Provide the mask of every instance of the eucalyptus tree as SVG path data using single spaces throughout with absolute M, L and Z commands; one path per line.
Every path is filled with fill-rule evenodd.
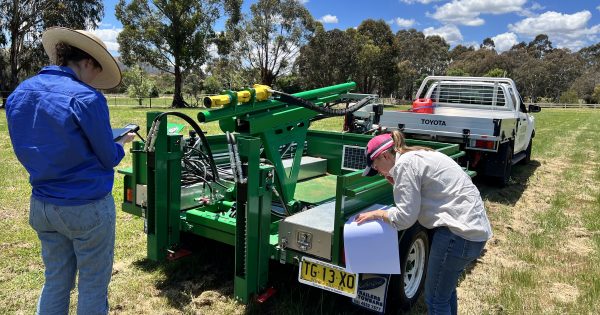
M 543 60 L 548 74 L 548 80 L 545 81 L 545 96 L 550 98 L 555 101 L 558 101 L 561 94 L 569 89 L 575 81 L 584 71 L 584 62 L 580 55 L 572 53 L 567 49 L 554 49 L 545 55 Z
M 260 72 L 260 83 L 271 86 L 280 75 L 289 74 L 292 66 L 299 53 L 301 47 L 305 45 L 313 35 L 316 24 L 308 10 L 298 0 L 260 0 L 250 6 L 251 15 L 244 19 L 242 38 L 237 46 L 242 64 L 247 70 L 256 69 Z
M 528 52 L 535 58 L 539 59 L 543 59 L 545 55 L 549 53 L 554 49 L 552 43 L 549 38 L 546 34 L 539 34 L 528 44 L 527 48 Z
M 336 84 L 345 82 L 351 79 L 358 66 L 358 52 L 360 47 L 347 32 L 337 29 L 326 31 L 321 27 L 318 27 L 313 38 L 306 45 L 301 48 L 299 56 L 296 61 L 299 76 L 305 88 L 314 88 Z
M 240 9 L 242 0 L 155 0 L 151 1 L 143 0 L 120 0 L 116 7 L 116 17 L 123 25 L 123 30 L 119 35 L 117 39 L 122 60 L 127 65 L 145 62 L 162 71 L 174 75 L 174 82 L 173 107 L 183 107 L 187 105 L 182 96 L 182 85 L 185 74 L 198 71 L 210 56 L 211 48 L 223 41 L 223 36 L 214 30 L 215 23 L 224 15 L 228 16 L 225 26 L 225 32 L 233 32 L 241 16 Z
M 155 87 L 155 82 L 148 75 L 139 65 L 135 65 L 123 73 L 123 84 L 127 86 L 127 93 L 130 98 L 134 98 L 138 100 L 138 105 L 141 106 L 143 99 L 151 97 L 151 93 Z
M 584 63 L 584 72 L 572 83 L 572 89 L 577 93 L 578 97 L 582 99 L 587 103 L 595 103 L 600 101 L 597 97 L 597 91 L 600 86 L 600 43 L 596 43 L 596 44 L 583 48 L 579 51 L 577 53 L 582 59 Z
M 414 29 L 402 30 L 396 33 L 397 47 L 399 53 L 398 60 L 398 66 L 401 70 L 399 74 L 401 84 L 399 87 L 403 94 L 404 98 L 410 99 L 418 86 L 422 78 L 427 75 L 442 75 L 446 73 L 450 60 L 449 46 L 445 40 L 441 37 L 436 35 L 426 37 L 423 33 Z M 471 51 L 463 46 L 460 47 L 461 52 Z
M 481 50 L 482 49 L 494 50 L 495 48 L 495 43 L 492 38 L 486 37 L 488 38 L 485 38 L 480 46 Z
M 396 91 L 398 79 L 396 67 L 398 52 L 396 41 L 388 23 L 382 20 L 367 19 L 360 24 L 355 32 L 348 30 L 353 36 L 356 45 L 361 47 L 358 54 L 358 67 L 355 76 L 360 90 L 364 93 L 378 93 L 383 95 Z
M 62 26 L 77 29 L 92 29 L 96 28 L 103 15 L 103 2 L 96 0 L 38 0 L 20 1 L 0 0 L 0 89 L 4 101 L 21 80 L 22 80 L 39 70 L 40 66 L 49 62 L 41 46 L 41 35 L 44 29 L 53 26 Z

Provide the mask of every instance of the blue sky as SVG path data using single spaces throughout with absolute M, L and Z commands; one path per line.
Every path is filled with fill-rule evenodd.
M 568 48 L 575 51 L 587 46 L 600 42 L 600 0 L 545 0 L 419 0 L 297 0 L 305 5 L 315 19 L 320 20 L 327 30 L 338 28 L 343 30 L 357 26 L 365 19 L 381 19 L 389 23 L 394 32 L 403 29 L 414 28 L 428 35 L 440 35 L 453 46 L 459 44 L 478 47 L 485 37 L 493 38 L 498 51 L 504 51 L 520 41 L 528 42 L 541 32 L 547 34 L 555 47 Z M 122 27 L 113 14 L 117 0 L 104 1 L 105 15 L 99 28 L 93 32 L 105 41 L 113 54 L 118 55 L 118 45 L 115 40 Z M 243 5 L 243 12 L 248 14 L 250 5 L 256 0 L 246 1 Z

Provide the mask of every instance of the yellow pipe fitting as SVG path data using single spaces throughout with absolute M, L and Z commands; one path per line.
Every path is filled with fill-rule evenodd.
M 232 101 L 229 95 L 223 94 L 224 95 L 208 96 L 204 98 L 203 103 L 206 108 L 210 108 L 213 106 L 223 106 L 228 104 Z M 267 100 L 271 95 L 270 90 L 272 89 L 266 85 L 255 84 L 253 87 L 255 91 L 255 100 L 256 102 Z M 237 99 L 238 103 L 245 103 L 249 102 L 251 98 L 251 93 L 247 90 L 235 92 L 237 93 Z
M 255 84 L 253 87 L 255 90 L 255 97 L 256 101 L 262 101 L 268 99 L 271 95 L 271 93 L 269 92 L 271 89 L 272 88 L 266 85 Z
M 206 108 L 211 108 L 211 107 L 216 105 L 217 106 L 229 104 L 231 100 L 230 99 L 229 95 L 217 95 L 215 96 L 208 96 L 203 99 L 203 103 Z

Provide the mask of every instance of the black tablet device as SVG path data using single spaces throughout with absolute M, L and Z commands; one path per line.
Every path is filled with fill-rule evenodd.
M 127 124 L 125 127 L 112 129 L 113 136 L 114 142 L 118 141 L 124 136 L 128 133 L 132 132 L 136 132 L 139 130 L 139 126 L 135 124 Z

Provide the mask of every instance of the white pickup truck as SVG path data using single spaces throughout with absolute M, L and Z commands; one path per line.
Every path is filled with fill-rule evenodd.
M 463 160 L 464 166 L 475 170 L 480 174 L 490 177 L 501 185 L 507 185 L 512 166 L 518 162 L 527 163 L 531 158 L 532 139 L 535 135 L 535 120 L 531 113 L 540 111 L 540 107 L 535 105 L 526 106 L 517 90 L 514 81 L 508 78 L 436 76 L 429 76 L 424 79 L 416 95 L 418 99 L 430 101 L 433 107 L 432 113 L 421 113 L 413 111 L 383 111 L 383 105 L 377 104 L 366 106 L 347 117 L 345 128 L 352 132 L 364 133 L 372 131 L 399 129 L 409 138 L 444 142 L 459 143 L 467 154 Z

